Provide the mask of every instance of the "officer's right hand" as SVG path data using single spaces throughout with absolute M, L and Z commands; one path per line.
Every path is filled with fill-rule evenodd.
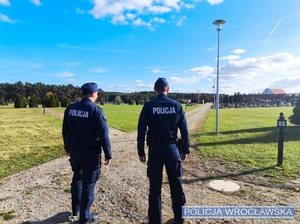
M 146 161 L 146 155 L 142 156 L 139 157 L 140 162 L 145 163 Z
M 187 157 L 187 154 L 185 154 L 181 153 L 180 156 L 183 163 L 186 159 Z
M 112 159 L 105 159 L 104 165 L 109 165 L 111 160 Z

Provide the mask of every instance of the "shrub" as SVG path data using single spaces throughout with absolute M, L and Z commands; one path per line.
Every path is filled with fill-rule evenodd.
M 289 118 L 290 123 L 298 125 L 300 125 L 300 98 L 299 95 L 295 104 L 295 106 L 293 110 L 293 116 L 292 114 Z

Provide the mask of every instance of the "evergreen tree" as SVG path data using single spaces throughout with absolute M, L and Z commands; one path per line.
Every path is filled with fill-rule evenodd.
M 23 98 L 23 108 L 26 108 L 28 104 L 28 100 L 24 97 Z
M 61 107 L 68 107 L 66 106 L 70 105 L 70 100 L 66 97 L 64 97 L 61 102 Z
M 38 98 L 34 95 L 30 97 L 29 102 L 29 106 L 30 108 L 34 108 L 38 107 L 37 99 Z
M 56 94 L 54 95 L 55 101 L 55 107 L 59 107 L 60 106 L 59 101 L 59 100 Z
M 290 123 L 298 125 L 300 125 L 300 96 L 298 96 L 297 101 L 296 100 L 295 106 L 293 110 L 293 116 L 292 114 L 289 118 Z
M 48 103 L 49 104 L 45 106 L 52 107 L 56 107 L 57 103 L 56 105 L 56 100 L 54 94 L 50 95 Z
M 47 92 L 45 97 L 44 99 L 44 103 L 45 107 L 57 107 L 57 105 L 59 106 L 58 98 L 51 92 Z
M 17 93 L 14 103 L 14 108 L 23 108 L 24 106 L 24 104 L 23 97 L 18 94 Z

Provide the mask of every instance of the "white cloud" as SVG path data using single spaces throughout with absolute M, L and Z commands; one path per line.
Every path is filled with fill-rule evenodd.
M 296 65 L 300 65 L 300 57 L 297 57 L 287 52 L 282 52 L 284 53 L 279 53 L 269 56 L 258 58 L 248 58 L 237 61 L 229 61 L 225 66 L 221 68 L 222 73 L 241 76 L 244 75 L 249 75 L 246 77 L 254 77 L 260 74 L 263 75 L 263 74 L 273 72 L 273 73 L 286 71 Z
M 170 7 L 162 6 L 152 6 L 148 8 L 148 11 L 154 14 L 162 14 L 170 12 L 172 9 Z
M 166 20 L 165 20 L 161 18 L 155 17 L 151 19 L 151 22 L 159 23 L 163 24 L 161 23 L 166 23 Z
M 176 24 L 178 26 L 184 25 L 183 24 L 184 20 L 186 20 L 186 16 L 183 16 L 179 18 Z
M 187 72 L 193 74 L 197 74 L 202 77 L 207 77 L 215 73 L 215 68 L 208 66 L 202 66 L 200 67 L 195 67 L 188 70 Z
M 173 11 L 179 13 L 182 8 L 186 8 L 190 9 L 196 7 L 192 4 L 188 4 L 181 0 L 113 0 L 91 0 L 94 5 L 92 9 L 88 11 L 93 17 L 97 19 L 110 18 L 112 23 L 121 23 L 126 25 L 131 24 L 137 26 L 151 26 L 150 22 L 141 22 L 145 20 L 142 16 L 149 16 L 169 13 Z M 186 19 L 183 15 L 178 22 L 177 25 L 182 25 L 183 20 Z M 138 17 L 140 17 L 131 23 L 125 19 L 132 20 Z
M 16 20 L 13 20 L 11 19 L 7 16 L 3 14 L 0 14 L 0 21 L 6 23 L 16 23 Z
M 146 7 L 150 7 L 152 1 L 150 0 L 143 1 L 139 0 L 128 0 L 120 1 L 100 0 L 93 0 L 94 6 L 93 10 L 88 11 L 96 18 L 103 18 L 107 16 L 114 16 L 122 14 L 125 12 L 135 11 L 136 12 L 141 12 Z
M 274 81 L 271 85 L 272 88 L 278 88 L 283 89 L 288 93 L 300 93 L 300 79 L 299 77 L 295 78 L 291 78 L 287 77 L 288 78 L 279 79 Z
M 128 24 L 127 20 L 126 22 L 126 17 L 125 16 L 121 14 L 122 15 L 117 15 L 112 18 L 111 22 L 114 24 L 120 23 L 123 24 Z
M 214 5 L 222 3 L 224 0 L 207 0 L 208 3 L 212 5 Z
M 151 72 L 154 73 L 163 73 L 165 72 L 159 69 L 152 69 Z
M 195 9 L 195 5 L 194 4 L 190 4 L 182 2 L 180 3 L 184 8 L 191 9 Z M 198 2 L 196 0 L 193 2 Z
M 189 76 L 183 77 L 173 76 L 168 79 L 173 83 L 188 84 L 190 85 L 193 84 L 197 83 L 200 78 L 197 76 Z
M 134 19 L 133 24 L 136 26 L 149 26 L 150 28 L 151 24 L 143 21 L 141 20 L 143 19 L 139 18 L 135 20 Z
M 0 5 L 9 6 L 11 5 L 9 0 L 0 0 Z
M 240 56 L 238 55 L 230 55 L 226 56 L 220 57 L 220 60 L 226 60 L 231 61 L 235 60 L 240 59 Z M 216 59 L 217 61 L 217 58 Z
M 270 77 L 266 76 L 266 79 L 260 78 L 259 81 L 256 79 L 251 80 L 245 79 L 241 79 L 237 81 L 232 81 L 226 82 L 223 80 L 221 80 L 221 88 L 222 92 L 227 92 L 233 94 L 233 92 L 231 91 L 238 92 L 247 94 L 250 93 L 261 93 L 264 89 L 269 88 L 273 88 L 282 89 L 287 93 L 300 93 L 300 78 L 290 78 L 286 77 L 282 78 L 279 78 L 273 81 L 270 80 Z M 272 77 L 274 76 L 273 74 Z
M 180 7 L 181 0 L 162 0 L 161 2 L 167 6 L 177 9 L 177 10 L 181 8 Z M 156 2 L 158 1 L 154 1 L 152 2 Z
M 154 86 L 154 84 L 149 84 L 139 83 L 141 84 L 137 84 L 134 86 L 140 89 L 140 90 L 145 91 L 145 89 L 151 91 L 149 90 L 153 90 Z M 136 88 L 131 88 L 134 89 Z
M 241 54 L 246 52 L 246 50 L 242 49 L 234 49 L 236 50 L 232 50 L 231 53 L 236 54 Z
M 74 74 L 68 71 L 64 71 L 64 72 L 59 73 L 55 76 L 64 78 L 69 77 L 73 77 L 74 75 Z
M 223 93 L 232 94 L 235 92 L 247 93 L 256 92 L 261 92 L 266 88 L 281 88 L 288 93 L 300 92 L 300 78 L 299 74 L 300 64 L 300 57 L 287 52 L 282 52 L 264 57 L 252 58 L 248 58 L 237 60 L 229 60 L 225 65 L 220 67 L 220 91 Z M 191 84 L 195 81 L 209 81 L 216 78 L 216 68 L 208 66 L 193 67 L 185 72 L 192 74 L 196 74 L 191 77 L 177 77 L 174 81 L 181 82 L 184 84 Z M 226 59 L 229 59 L 228 55 Z
M 77 83 L 78 81 L 78 80 L 71 78 L 70 78 L 66 80 L 70 83 Z
M 128 13 L 127 12 L 126 17 L 127 19 L 131 20 L 135 19 L 137 15 L 136 14 Z
M 42 6 L 42 2 L 41 4 L 40 0 L 30 0 L 31 2 L 37 6 Z

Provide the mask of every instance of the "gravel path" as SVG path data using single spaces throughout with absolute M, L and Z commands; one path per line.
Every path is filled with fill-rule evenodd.
M 70 193 L 68 193 L 72 174 L 67 157 L 64 157 L 32 168 L 3 179 L 0 184 L 0 212 L 15 211 L 16 218 L 6 222 L 0 219 L 0 223 L 11 223 L 15 224 L 22 223 L 43 224 L 66 223 L 77 223 L 70 220 Z M 110 129 L 113 157 L 112 164 L 108 166 L 102 166 L 100 181 L 96 185 L 95 200 L 92 210 L 101 214 L 101 220 L 97 223 L 125 224 L 130 223 L 140 223 L 147 220 L 148 180 L 146 176 L 146 165 L 139 162 L 136 147 L 136 132 L 130 133 L 125 133 L 114 129 Z M 234 193 L 218 192 L 208 188 L 208 181 L 205 176 L 213 171 L 227 173 L 217 161 L 200 161 L 196 151 L 191 149 L 191 154 L 183 165 L 184 170 L 183 185 L 187 200 L 187 205 L 286 205 L 295 206 L 296 212 L 295 219 L 287 220 L 277 220 L 273 219 L 263 220 L 241 220 L 233 219 L 227 220 L 215 219 L 209 220 L 190 219 L 185 222 L 187 223 L 300 223 L 300 194 L 289 188 L 277 188 L 254 184 L 241 178 L 235 178 L 234 182 L 241 186 L 241 190 Z M 187 120 L 192 133 L 204 123 L 208 111 L 211 105 L 207 104 L 202 107 L 187 113 Z M 163 204 L 163 215 L 164 223 L 172 223 L 171 203 L 167 178 L 165 174 L 162 192 Z M 61 118 L 61 114 L 52 114 Z

